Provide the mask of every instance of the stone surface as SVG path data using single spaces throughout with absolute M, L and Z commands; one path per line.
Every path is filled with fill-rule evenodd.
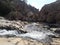
M 10 38 L 0 37 L 0 45 L 44 45 L 42 43 L 35 40 L 29 39 L 28 40 L 23 38 L 18 38 L 18 37 L 10 37 Z M 9 29 L 9 30 L 14 28 L 14 30 L 16 29 L 16 30 L 21 30 L 26 24 L 29 24 L 28 22 L 23 22 L 23 21 L 14 21 L 14 20 L 13 21 L 10 21 L 5 19 L 3 17 L 0 17 L 0 29 L 7 29 L 8 30 Z M 51 42 L 52 43 L 52 45 L 60 45 L 60 38 L 53 39 L 53 42 Z M 44 27 L 47 27 L 44 24 L 39 24 L 39 23 L 36 26 L 38 26 L 38 27 L 41 26 L 42 31 L 44 29 L 45 30 L 45 28 Z M 30 23 L 31 24 L 31 23 Z M 32 23 L 33 24 L 33 23 Z M 36 24 L 36 23 L 35 23 Z M 42 29 L 43 28 L 43 29 Z M 47 29 L 47 28 L 46 28 Z M 23 30 L 24 31 L 24 30 Z
M 38 22 L 26 22 L 26 21 L 20 21 L 20 20 L 17 20 L 17 21 L 13 20 L 13 21 L 5 19 L 3 17 L 0 17 L 0 29 L 7 29 L 7 30 L 23 30 L 23 28 L 25 28 L 26 26 L 29 27 L 29 24 L 30 26 L 35 25 L 37 28 L 40 28 L 41 30 L 44 30 L 45 28 L 47 29 L 47 28 L 49 28 L 49 26 L 45 24 L 42 23 L 38 23 Z M 35 24 L 36 24 L 36 25 Z M 33 27 L 34 28 L 34 27 Z M 25 30 L 25 29 L 24 29 Z
M 28 24 L 28 22 L 18 21 L 20 20 L 16 21 L 13 21 L 15 20 L 11 21 L 7 20 L 1 17 L 0 22 L 0 29 L 4 29 L 11 30 L 21 30 L 25 24 Z
M 38 14 L 39 10 L 32 6 L 27 4 L 25 0 L 20 1 L 22 0 L 7 0 L 9 1 L 4 0 L 0 0 L 1 5 L 0 8 L 0 16 L 4 16 L 6 19 L 13 20 L 18 20 L 31 21 L 37 21 L 38 19 Z
M 27 40 L 20 38 L 0 38 L 0 45 L 43 45 L 43 44 L 37 41 L 33 40 L 29 39 L 31 40 Z M 52 45 L 60 45 L 60 38 L 53 38 L 53 42 L 52 43 L 51 41 Z
M 55 23 L 60 24 L 60 1 L 58 0 L 57 1 L 49 4 L 44 5 L 39 13 L 40 19 L 40 21 L 45 22 L 51 23 Z
M 20 38 L 0 38 L 0 45 L 42 45 L 42 43 L 32 40 L 27 40 Z

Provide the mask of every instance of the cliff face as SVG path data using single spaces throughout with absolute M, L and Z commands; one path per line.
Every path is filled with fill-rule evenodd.
M 60 23 L 60 17 L 59 19 L 60 15 L 60 1 L 58 0 L 57 1 L 50 4 L 48 4 L 42 7 L 41 11 L 39 13 L 40 17 L 40 21 L 51 23 Z
M 32 21 L 36 21 L 38 19 L 36 19 L 39 11 L 37 10 L 39 9 L 35 9 L 37 8 L 30 6 L 32 5 L 27 5 L 26 2 L 19 0 L 0 0 L 0 16 L 4 16 L 6 18 L 10 20 L 21 20 Z
M 23 1 L 19 0 L 0 0 L 0 16 L 2 16 L 6 18 L 6 19 L 13 20 L 19 20 L 28 21 L 32 21 L 36 22 L 34 21 L 38 22 L 42 21 L 42 22 L 55 23 L 60 23 L 60 0 L 57 0 L 57 1 L 50 4 L 46 4 L 46 5 L 42 7 L 41 11 L 39 13 L 38 9 L 35 9 L 37 8 L 30 6 L 32 5 L 27 5 L 27 3 Z

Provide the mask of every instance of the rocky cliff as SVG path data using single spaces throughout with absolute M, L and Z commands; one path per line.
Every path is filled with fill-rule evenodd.
M 4 16 L 6 18 L 10 20 L 20 20 L 33 21 L 37 21 L 38 14 L 39 10 L 34 7 L 33 8 L 30 4 L 29 6 L 26 2 L 23 1 L 25 0 L 21 1 L 23 0 L 0 0 L 0 16 Z
M 60 15 L 60 0 L 57 0 L 57 1 L 50 4 L 48 4 L 44 5 L 39 13 L 40 19 L 40 21 L 44 22 L 53 23 L 59 23 L 60 25 L 60 17 L 59 19 Z

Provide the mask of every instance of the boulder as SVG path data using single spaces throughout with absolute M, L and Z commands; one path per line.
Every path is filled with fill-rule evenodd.
M 28 22 L 24 22 L 17 20 L 19 21 L 13 21 L 15 20 L 11 21 L 7 20 L 3 18 L 1 19 L 0 20 L 0 29 L 4 29 L 11 30 L 21 30 L 25 24 L 28 24 Z

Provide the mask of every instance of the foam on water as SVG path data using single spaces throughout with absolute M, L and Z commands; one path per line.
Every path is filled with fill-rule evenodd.
M 15 30 L 8 30 L 8 31 L 4 29 L 2 31 L 0 28 L 0 36 L 7 35 L 17 35 L 19 33 Z
M 47 30 L 41 29 L 41 28 L 38 24 L 34 23 L 32 24 L 26 25 L 24 28 L 25 31 L 26 29 L 27 33 L 23 33 L 22 35 L 22 33 L 18 33 L 18 31 L 16 30 L 9 30 L 7 31 L 6 29 L 0 30 L 0 36 L 11 35 L 9 36 L 14 35 L 16 35 L 14 36 L 25 38 L 29 38 L 40 41 L 41 42 L 46 43 L 50 43 L 52 38 L 49 37 L 50 34 L 51 36 L 55 35 L 55 33 L 49 30 Z
M 10 35 L 11 36 L 11 35 L 14 35 L 18 37 L 22 37 L 22 38 L 25 38 L 28 39 L 28 38 L 31 38 L 31 39 L 37 40 L 37 41 L 43 42 L 43 43 L 50 43 L 51 42 L 51 38 L 48 36 L 49 33 L 48 32 L 46 33 L 45 32 L 32 31 L 32 32 L 24 33 L 24 34 L 21 33 L 20 35 L 17 30 L 8 30 L 8 31 L 4 29 L 3 30 L 0 30 L 0 36 Z M 52 34 L 54 34 L 52 33 Z M 47 33 L 48 33 L 48 34 Z M 50 35 L 51 35 L 51 34 Z

